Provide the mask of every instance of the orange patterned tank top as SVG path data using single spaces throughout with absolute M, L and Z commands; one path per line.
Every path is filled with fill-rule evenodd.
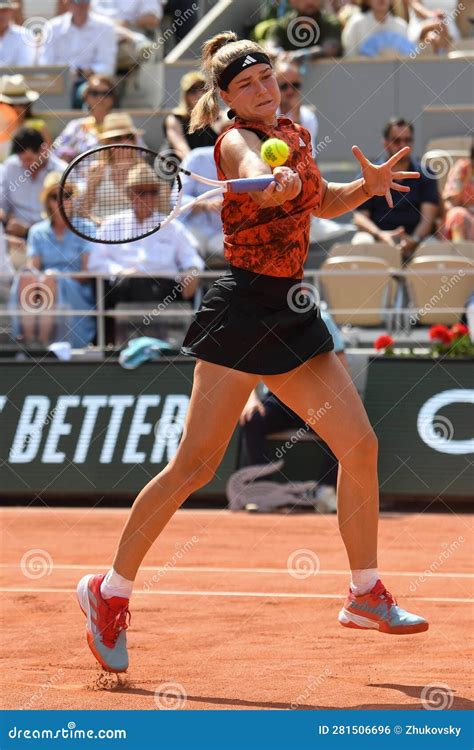
M 290 149 L 290 157 L 285 165 L 297 172 L 302 180 L 302 190 L 296 198 L 276 207 L 260 208 L 248 194 L 234 194 L 229 192 L 224 195 L 222 218 L 224 233 L 224 255 L 231 265 L 265 275 L 299 279 L 303 277 L 303 268 L 308 254 L 311 214 L 320 207 L 322 195 L 322 178 L 312 156 L 311 138 L 308 131 L 288 118 L 279 117 L 277 125 L 271 126 L 258 122 L 243 121 L 237 118 L 232 127 L 255 131 L 265 139 L 274 137 L 285 141 Z M 214 153 L 219 179 L 227 179 L 220 166 L 222 140 L 231 128 L 222 133 L 216 143 Z

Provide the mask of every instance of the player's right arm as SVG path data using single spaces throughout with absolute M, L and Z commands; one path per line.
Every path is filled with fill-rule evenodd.
M 276 181 L 265 190 L 257 193 L 250 193 L 253 200 L 262 208 L 280 205 L 289 200 L 295 199 L 301 190 L 301 180 L 297 173 L 286 167 L 277 167 L 273 170 L 260 158 L 261 141 L 255 133 L 240 129 L 233 129 L 228 132 L 222 140 L 221 151 L 221 166 L 227 179 L 249 178 L 272 174 Z

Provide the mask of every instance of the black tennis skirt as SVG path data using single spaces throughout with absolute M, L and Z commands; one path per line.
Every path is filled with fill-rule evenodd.
M 290 371 L 316 355 L 331 351 L 334 347 L 332 337 L 322 319 L 313 294 L 306 294 L 301 288 L 301 281 L 290 278 L 263 275 L 232 266 L 229 273 L 217 279 L 206 293 L 185 337 L 180 353 L 240 371 L 256 374 L 280 374 Z

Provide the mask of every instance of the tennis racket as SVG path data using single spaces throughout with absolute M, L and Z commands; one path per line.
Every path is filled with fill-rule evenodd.
M 62 176 L 59 193 L 59 209 L 68 227 L 79 236 L 89 241 L 107 244 L 120 244 L 144 238 L 164 228 L 173 220 L 199 203 L 223 194 L 228 191 L 238 193 L 263 191 L 275 181 L 272 175 L 222 181 L 206 178 L 182 168 L 173 160 L 148 149 L 133 145 L 119 144 L 106 146 L 88 151 L 73 160 Z M 213 188 L 183 206 L 181 173 Z

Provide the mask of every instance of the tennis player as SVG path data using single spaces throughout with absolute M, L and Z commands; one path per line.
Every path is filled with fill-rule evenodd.
M 325 183 L 312 158 L 310 136 L 304 128 L 276 114 L 280 103 L 279 89 L 270 61 L 261 46 L 225 31 L 204 44 L 202 66 L 208 85 L 193 111 L 191 127 L 197 130 L 217 120 L 220 96 L 229 107 L 233 125 L 219 137 L 214 150 L 219 179 L 255 177 L 272 171 L 260 158 L 261 141 L 274 136 L 286 142 L 291 150 L 287 165 L 273 169 L 276 182 L 259 194 L 225 194 L 222 211 L 226 257 L 230 264 L 230 273 L 217 280 L 206 294 L 183 342 L 182 353 L 196 358 L 192 393 L 181 442 L 173 460 L 139 493 L 123 531 L 110 572 L 86 575 L 78 584 L 78 600 L 87 618 L 87 639 L 94 656 L 108 671 L 119 672 L 127 670 L 126 630 L 129 624 L 129 602 L 135 577 L 146 554 L 182 502 L 213 478 L 251 391 L 260 380 L 304 421 L 326 401 L 332 406 L 318 422 L 318 432 L 339 460 L 338 491 L 338 523 L 352 572 L 349 593 L 338 619 L 342 626 L 398 634 L 426 631 L 429 622 L 400 608 L 380 580 L 377 566 L 378 485 L 377 472 L 377 441 L 361 401 L 349 375 L 333 351 L 333 341 L 314 303 L 309 303 L 300 288 L 308 246 L 311 215 L 333 218 L 356 208 L 373 195 L 383 195 L 392 207 L 391 190 L 409 191 L 395 181 L 420 177 L 418 172 L 397 171 L 397 163 L 411 150 L 406 146 L 382 165 L 373 165 L 355 145 L 352 150 L 361 167 L 363 177 L 347 184 Z

